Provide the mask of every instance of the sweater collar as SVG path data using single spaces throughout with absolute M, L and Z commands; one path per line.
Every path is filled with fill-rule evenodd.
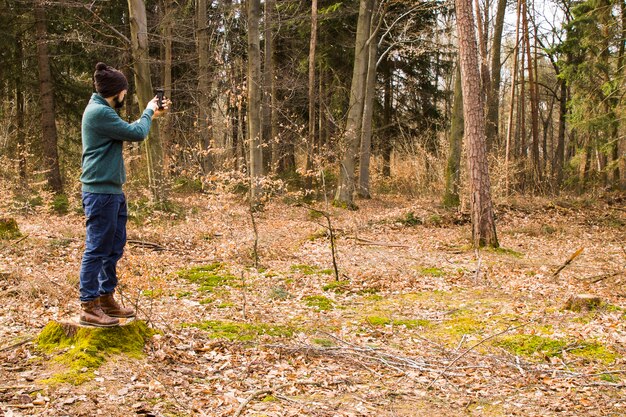
M 110 107 L 109 103 L 106 100 L 106 99 L 99 94 L 97 93 L 93 93 L 90 101 L 94 103 L 102 104 Z

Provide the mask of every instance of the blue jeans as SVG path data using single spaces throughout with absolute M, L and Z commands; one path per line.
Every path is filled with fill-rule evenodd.
M 100 194 L 83 192 L 82 197 L 84 210 L 86 218 L 86 243 L 81 265 L 80 278 L 80 300 L 84 302 L 93 300 L 104 294 L 112 293 L 117 285 L 116 264 L 122 256 L 126 240 L 127 206 L 124 194 Z

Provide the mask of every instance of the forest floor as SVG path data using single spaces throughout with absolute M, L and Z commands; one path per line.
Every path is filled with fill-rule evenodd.
M 72 200 L 69 215 L 52 215 L 46 207 L 29 204 L 6 192 L 0 201 L 0 212 L 16 219 L 24 238 L 0 241 L 0 414 L 10 416 L 433 416 L 626 416 L 626 213 L 623 195 L 600 198 L 514 198 L 496 205 L 500 250 L 472 250 L 468 217 L 441 209 L 436 201 L 384 196 L 360 202 L 358 212 L 330 207 L 340 278 L 336 282 L 325 218 L 305 207 L 290 205 L 278 197 L 254 216 L 258 232 L 258 268 L 253 267 L 255 236 L 248 205 L 237 195 L 217 192 L 173 195 L 173 206 L 166 212 L 148 210 L 132 195 L 126 254 L 119 264 L 120 296 L 138 308 L 138 318 L 159 332 L 148 339 L 141 355 L 114 354 L 116 350 L 102 351 L 107 361 L 74 366 L 57 360 L 77 349 L 70 345 L 58 350 L 43 350 L 36 339 L 48 322 L 76 320 L 78 313 L 78 273 L 84 238 L 84 220 Z M 596 294 L 604 301 L 592 311 L 569 311 L 563 307 L 570 296 L 582 293 Z M 555 277 L 554 272 L 582 247 L 583 251 Z M 314 207 L 327 210 L 322 202 Z

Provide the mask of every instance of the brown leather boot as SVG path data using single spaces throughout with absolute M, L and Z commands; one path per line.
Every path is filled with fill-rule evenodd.
M 123 318 L 128 318 L 135 317 L 135 311 L 131 308 L 127 308 L 120 305 L 114 298 L 112 293 L 108 294 L 104 294 L 99 297 L 100 305 L 104 313 L 112 317 Z
M 98 299 L 95 300 L 81 303 L 82 310 L 80 316 L 80 324 L 85 325 L 99 327 L 113 327 L 119 325 L 119 319 L 111 317 L 104 313 L 101 307 Z

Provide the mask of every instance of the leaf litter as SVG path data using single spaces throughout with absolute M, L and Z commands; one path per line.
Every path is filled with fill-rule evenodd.
M 624 273 L 626 261 L 624 215 L 599 201 L 591 206 L 535 199 L 498 205 L 498 230 L 503 250 L 475 252 L 469 245 L 470 227 L 442 211 L 433 222 L 435 202 L 388 197 L 360 202 L 359 212 L 330 209 L 342 282 L 334 285 L 330 241 L 306 209 L 274 201 L 257 213 L 259 269 L 252 269 L 254 238 L 248 205 L 233 195 L 216 193 L 173 197 L 185 214 L 172 216 L 157 212 L 129 226 L 130 243 L 119 266 L 122 299 L 138 308 L 139 317 L 159 332 L 148 341 L 142 358 L 113 355 L 80 385 L 44 382 L 60 370 L 52 355 L 36 347 L 35 338 L 50 320 L 70 320 L 78 314 L 77 283 L 84 236 L 82 216 L 12 213 L 26 239 L 13 246 L 0 245 L 0 312 L 3 324 L 0 328 L 0 410 L 6 415 L 90 416 L 94 415 L 215 416 L 255 415 L 272 416 L 416 416 L 437 412 L 452 416 L 536 416 L 622 415 L 626 413 L 624 347 L 626 343 Z M 593 292 L 604 300 L 597 310 L 574 312 L 562 308 L 570 295 Z M 213 275 L 195 281 L 185 276 L 185 271 L 209 271 Z M 582 247 L 581 254 L 554 277 L 554 272 Z M 604 222 L 608 211 L 621 222 Z

